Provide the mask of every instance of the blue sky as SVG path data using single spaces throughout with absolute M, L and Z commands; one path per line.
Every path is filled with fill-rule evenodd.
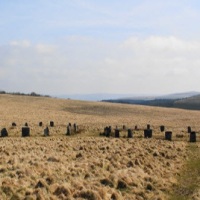
M 13 92 L 35 92 L 52 95 L 65 94 L 105 93 L 146 94 L 159 94 L 190 91 L 200 91 L 199 77 L 200 71 L 200 2 L 196 0 L 141 0 L 111 1 L 73 0 L 37 0 L 33 1 L 21 0 L 10 0 L 6 1 L 0 0 L 0 89 Z

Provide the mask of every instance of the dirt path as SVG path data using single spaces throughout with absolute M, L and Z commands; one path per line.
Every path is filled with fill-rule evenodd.
M 169 200 L 191 200 L 189 199 L 196 200 L 200 200 L 200 144 L 194 143 L 189 143 L 188 147 L 187 148 L 188 154 L 188 158 L 186 161 L 185 167 L 184 168 L 180 174 L 178 179 L 178 183 L 177 186 L 174 187 L 174 189 L 170 195 L 170 196 Z

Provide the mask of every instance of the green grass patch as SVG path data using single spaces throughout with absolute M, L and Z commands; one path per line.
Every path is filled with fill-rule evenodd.
M 178 183 L 177 185 L 173 187 L 172 194 L 170 194 L 170 196 L 169 200 L 186 200 L 191 199 L 191 197 L 199 187 L 200 185 L 200 149 L 197 145 L 196 143 L 190 143 L 187 148 L 188 148 L 188 157 L 189 159 L 187 160 L 183 169 L 180 173 L 180 175 L 178 178 Z

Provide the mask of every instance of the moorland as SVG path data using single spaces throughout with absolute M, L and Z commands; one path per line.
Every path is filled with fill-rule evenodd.
M 31 96 L 21 96 L 0 94 L 0 128 L 6 128 L 8 132 L 8 137 L 0 137 L 0 199 L 24 199 L 28 200 L 35 199 L 65 199 L 112 200 L 173 199 L 199 199 L 198 175 L 199 157 L 199 148 L 200 112 L 196 111 L 135 105 L 116 104 L 105 102 L 94 102 Z M 116 125 L 120 130 L 120 138 L 100 136 L 106 126 L 111 126 L 114 132 Z M 197 142 L 193 144 L 189 143 L 189 135 L 187 131 L 189 125 L 197 134 Z M 164 125 L 166 130 L 172 131 L 172 141 L 165 141 L 164 133 L 160 132 L 160 125 Z M 69 123 L 78 125 L 78 132 L 66 135 L 67 127 Z M 143 133 L 148 123 L 153 131 L 153 137 L 147 139 L 143 137 Z M 25 122 L 30 129 L 30 137 L 21 137 Z M 133 129 L 133 138 L 127 138 L 127 128 Z M 49 136 L 44 138 L 44 129 L 49 126 Z M 54 122 L 53 128 L 49 125 L 50 121 Z M 17 126 L 12 126 L 13 122 Z M 43 125 L 39 126 L 40 121 Z

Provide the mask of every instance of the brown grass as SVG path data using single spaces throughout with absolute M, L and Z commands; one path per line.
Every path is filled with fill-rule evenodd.
M 1 114 L 0 123 L 0 128 L 7 127 L 9 138 L 0 138 L 0 199 L 88 199 L 95 200 L 102 199 L 106 200 L 113 199 L 119 200 L 146 199 L 166 199 L 168 193 L 173 186 L 177 184 L 177 176 L 180 172 L 187 156 L 186 148 L 188 139 L 187 126 L 190 126 L 198 132 L 200 127 L 200 112 L 175 109 L 157 108 L 140 106 L 113 104 L 97 102 L 87 102 L 57 99 L 51 98 L 25 97 L 4 95 L 0 95 L 0 110 Z M 99 133 L 102 132 L 104 127 L 109 125 L 122 128 L 123 124 L 127 127 L 134 128 L 136 124 L 140 130 L 134 132 L 134 139 L 129 139 L 121 137 L 120 139 L 99 137 Z M 76 123 L 79 127 L 80 133 L 72 136 L 66 136 L 66 126 L 69 122 Z M 160 134 L 159 127 L 162 123 L 169 130 L 173 131 L 173 142 L 163 140 L 164 133 Z M 143 129 L 146 128 L 146 124 L 150 124 L 154 131 L 152 139 L 143 139 Z M 21 138 L 21 127 L 27 122 L 31 130 L 31 137 L 25 138 Z M 49 127 L 50 131 L 50 137 L 42 137 L 44 128 L 48 125 L 50 121 L 54 121 L 56 127 Z M 183 134 L 184 138 L 176 138 L 176 134 Z M 126 130 L 121 132 L 121 136 L 127 136 Z M 11 127 L 12 122 L 16 122 L 17 127 Z M 41 120 L 44 125 L 40 128 L 38 124 Z

